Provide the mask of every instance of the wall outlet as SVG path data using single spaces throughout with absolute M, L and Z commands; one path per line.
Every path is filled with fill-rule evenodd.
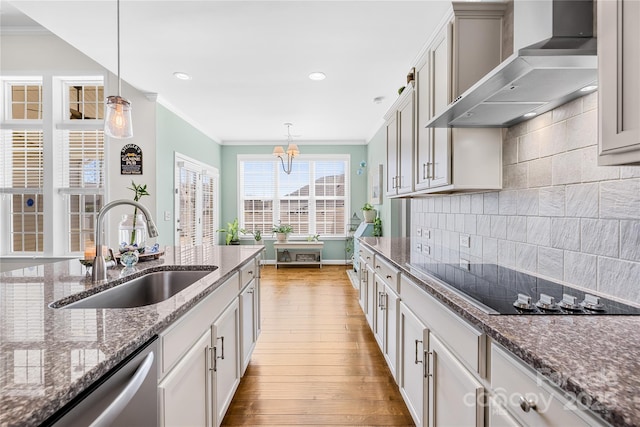
M 470 235 L 465 234 L 461 234 L 460 237 L 460 246 L 463 247 L 470 248 Z
M 421 252 L 422 250 L 422 244 L 419 243 L 415 245 L 417 246 L 415 247 L 417 252 Z
M 423 237 L 427 239 L 431 239 L 431 231 L 430 229 L 426 229 L 424 230 L 423 231 Z
M 169 211 L 164 211 L 164 220 L 166 221 L 170 221 L 171 219 L 171 212 Z
M 422 228 L 420 228 L 418 227 L 416 231 L 416 235 L 419 237 L 421 237 L 423 232 Z
M 470 263 L 468 260 L 461 258 L 460 261 L 460 268 L 464 270 L 469 271 L 470 269 Z
M 422 248 L 422 253 L 424 253 L 430 255 L 431 249 L 429 245 L 423 245 Z

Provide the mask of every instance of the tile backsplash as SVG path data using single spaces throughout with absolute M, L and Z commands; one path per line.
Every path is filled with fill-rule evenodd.
M 446 250 L 435 250 L 432 255 L 441 261 L 458 263 L 461 257 L 476 262 L 497 263 L 640 304 L 640 166 L 597 166 L 597 92 L 558 107 L 554 110 L 505 130 L 503 146 L 503 190 L 483 193 L 442 195 L 411 199 L 411 234 L 416 237 L 418 228 L 431 230 L 428 237 L 422 237 L 423 242 Z M 460 234 L 470 234 L 470 248 L 460 246 Z

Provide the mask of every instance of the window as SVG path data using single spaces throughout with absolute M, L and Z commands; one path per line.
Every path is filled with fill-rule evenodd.
M 274 224 L 283 223 L 291 224 L 295 235 L 306 236 L 316 234 L 326 237 L 343 237 L 346 233 L 346 226 L 349 196 L 348 167 L 350 158 L 346 155 L 334 156 L 300 156 L 295 159 L 291 174 L 285 174 L 277 161 L 270 156 L 239 156 L 240 195 L 239 193 L 240 208 L 238 215 L 241 227 L 251 231 L 259 230 L 269 235 Z
M 97 213 L 103 205 L 104 183 L 104 163 L 103 108 L 104 90 L 102 77 L 74 79 L 32 77 L 28 78 L 5 78 L 2 82 L 3 113 L 0 140 L 0 194 L 0 209 L 10 215 L 3 215 L 0 227 L 2 254 L 31 254 L 64 255 L 81 252 L 87 240 L 93 240 L 93 229 Z M 44 218 L 53 218 L 46 223 Z M 43 99 L 51 99 L 47 104 Z

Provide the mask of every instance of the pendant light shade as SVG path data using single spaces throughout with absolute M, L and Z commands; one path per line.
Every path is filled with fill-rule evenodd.
M 297 144 L 293 143 L 292 136 L 290 132 L 290 128 L 292 125 L 292 123 L 285 123 L 285 126 L 287 126 L 287 140 L 288 144 L 286 152 L 282 146 L 275 146 L 272 154 L 281 160 L 283 170 L 286 174 L 290 174 L 292 171 L 292 165 L 294 157 L 298 156 L 300 152 Z M 284 159 L 285 155 L 287 158 L 287 165 L 285 165 Z
M 105 134 L 113 138 L 124 139 L 133 137 L 133 131 L 131 113 L 131 103 L 121 96 L 120 57 L 120 0 L 117 0 L 117 64 L 118 92 L 118 96 L 108 96 L 106 102 L 105 126 L 104 128 Z
M 131 105 L 129 101 L 119 96 L 108 96 L 106 104 L 105 133 L 110 137 L 122 139 L 131 138 L 133 134 L 131 115 Z

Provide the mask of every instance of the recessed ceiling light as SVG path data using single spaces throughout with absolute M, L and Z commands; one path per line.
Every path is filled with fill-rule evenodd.
M 191 78 L 192 77 L 188 74 L 184 72 L 174 72 L 173 74 L 177 79 L 184 80 L 190 80 Z
M 535 112 L 528 112 L 523 115 L 523 117 L 528 118 L 536 116 L 538 114 Z
M 373 98 L 373 102 L 376 104 L 381 104 L 384 99 L 384 97 L 383 96 L 380 96 Z
M 326 76 L 323 72 L 313 72 L 309 74 L 309 78 L 312 80 L 319 81 L 323 80 L 327 77 Z
M 590 86 L 586 86 L 580 89 L 581 92 L 587 92 L 592 91 L 598 88 L 598 86 L 596 85 L 588 85 Z

